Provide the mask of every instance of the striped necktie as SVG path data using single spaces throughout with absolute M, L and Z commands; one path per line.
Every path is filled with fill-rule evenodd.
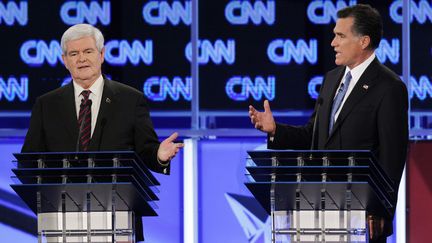
M 79 116 L 78 121 L 79 129 L 80 127 L 79 134 L 80 138 L 79 139 L 80 147 L 80 151 L 87 151 L 91 136 L 91 110 L 92 100 L 88 98 L 91 92 L 91 91 L 87 90 L 83 90 L 81 94 L 84 97 L 81 101 Z

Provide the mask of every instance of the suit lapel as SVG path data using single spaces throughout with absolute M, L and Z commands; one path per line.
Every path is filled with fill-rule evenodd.
M 76 142 L 78 135 L 78 124 L 76 114 L 75 99 L 74 94 L 74 90 L 72 82 L 66 86 L 63 92 L 64 93 L 59 94 L 59 103 L 58 101 L 59 112 L 60 116 L 62 116 L 63 123 L 74 142 L 75 140 Z
M 327 142 L 340 127 L 343 122 L 353 109 L 362 99 L 367 93 L 370 88 L 372 88 L 375 83 L 378 72 L 378 68 L 380 64 L 376 57 L 374 60 L 367 68 L 361 76 L 350 94 L 346 100 L 342 108 L 334 125 L 332 133 L 329 136 Z
M 105 130 L 106 124 L 110 119 L 114 112 L 115 97 L 116 91 L 113 86 L 110 80 L 104 78 L 104 84 L 102 96 L 99 111 L 97 120 L 93 135 L 89 145 L 89 151 L 96 151 L 100 149 L 100 145 L 104 130 Z

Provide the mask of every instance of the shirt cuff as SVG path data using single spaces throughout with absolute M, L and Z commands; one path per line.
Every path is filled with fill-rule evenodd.
M 270 142 L 274 142 L 274 138 L 276 137 L 273 136 L 269 136 L 269 140 Z
M 160 161 L 160 160 L 157 156 L 157 160 L 160 165 L 166 167 L 170 164 L 170 160 L 164 162 Z

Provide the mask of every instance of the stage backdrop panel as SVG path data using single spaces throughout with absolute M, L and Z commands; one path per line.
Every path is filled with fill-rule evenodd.
M 271 100 L 274 110 L 310 110 L 313 106 L 325 73 L 335 67 L 333 49 L 330 45 L 338 9 L 358 3 L 370 3 L 379 10 L 384 20 L 384 37 L 376 52 L 378 59 L 398 74 L 402 75 L 402 0 L 373 1 L 337 0 L 332 1 L 276 0 L 237 1 L 221 0 L 217 1 L 199 1 L 199 35 L 198 46 L 200 109 L 210 111 L 243 111 L 248 104 L 261 104 L 264 99 Z M 14 1 L 0 1 L 0 30 L 2 34 L 1 42 L 5 47 L 0 58 L 0 103 L 3 111 L 29 111 L 37 97 L 70 81 L 69 75 L 62 63 L 59 40 L 63 32 L 71 25 L 83 22 L 92 24 L 100 28 L 106 37 L 104 72 L 110 77 L 128 84 L 143 92 L 154 111 L 189 110 L 192 97 L 190 28 L 192 19 L 191 1 L 136 1 L 132 0 L 118 1 L 108 0 L 88 1 L 28 0 Z M 432 4 L 425 0 L 412 1 L 412 66 L 412 109 L 430 109 L 432 92 L 431 71 L 426 64 L 432 62 L 432 35 L 424 35 L 430 32 Z

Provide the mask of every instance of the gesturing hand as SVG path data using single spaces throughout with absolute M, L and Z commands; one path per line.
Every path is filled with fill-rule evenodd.
M 251 123 L 254 124 L 255 128 L 262 131 L 271 134 L 269 135 L 274 135 L 276 129 L 276 125 L 272 114 L 268 100 L 264 100 L 264 112 L 260 112 L 255 109 L 251 104 L 249 107 L 249 116 L 251 120 Z
M 179 133 L 175 132 L 172 134 L 167 138 L 163 141 L 161 143 L 157 152 L 157 154 L 159 161 L 165 162 L 170 160 L 175 157 L 176 154 L 178 153 L 179 149 L 183 147 L 185 145 L 182 143 L 174 143 L 175 140 L 178 136 L 178 134 Z

